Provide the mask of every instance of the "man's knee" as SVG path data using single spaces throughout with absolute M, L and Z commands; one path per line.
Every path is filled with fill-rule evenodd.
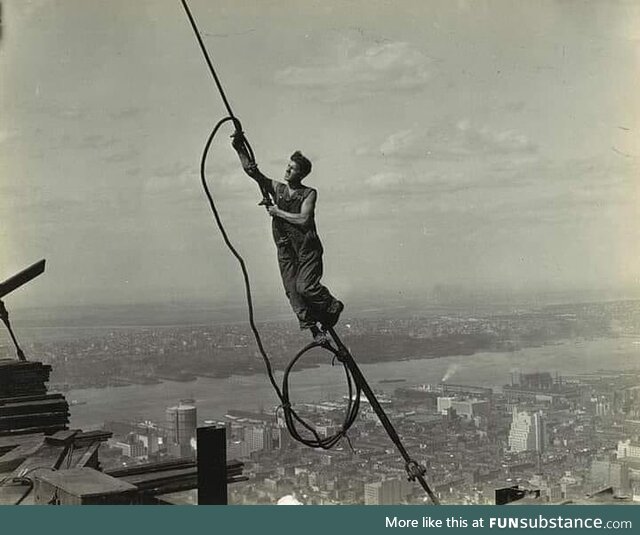
M 297 280 L 296 283 L 296 291 L 302 298 L 306 300 L 312 297 L 315 293 L 315 285 L 309 281 L 303 280 Z

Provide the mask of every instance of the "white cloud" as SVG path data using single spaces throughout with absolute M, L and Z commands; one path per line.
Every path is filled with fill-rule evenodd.
M 159 165 L 142 179 L 145 195 L 152 195 L 156 198 L 160 197 L 168 202 L 189 201 L 195 199 L 199 202 L 206 203 L 201 183 L 199 168 L 191 164 L 177 161 Z M 206 168 L 206 180 L 210 191 L 217 201 L 231 197 L 242 197 L 255 204 L 255 199 L 258 195 L 258 189 L 251 179 L 244 174 L 239 164 L 227 164 L 223 162 L 213 162 Z M 136 170 L 133 175 L 139 175 L 141 170 Z
M 452 134 L 453 149 L 462 152 L 473 152 L 514 153 L 531 152 L 535 151 L 535 145 L 530 141 L 526 135 L 513 129 L 503 130 L 497 130 L 489 126 L 476 127 L 467 119 L 457 122 L 455 130 Z
M 171 195 L 188 193 L 196 191 L 199 183 L 198 176 L 195 169 L 193 169 L 188 166 L 176 162 L 175 164 L 160 166 L 149 176 L 144 178 L 143 182 L 145 194 L 152 195 Z
M 352 43 L 348 46 L 346 54 L 341 54 L 337 59 L 312 66 L 291 66 L 276 72 L 276 82 L 282 85 L 329 91 L 328 98 L 335 99 L 355 96 L 354 91 L 360 94 L 374 94 L 386 91 L 411 90 L 422 87 L 429 80 L 428 59 L 423 53 L 404 42 L 389 42 L 364 48 Z M 347 94 L 348 89 L 352 92 Z
M 167 164 L 159 166 L 155 169 L 154 174 L 159 177 L 163 177 L 172 178 L 180 177 L 186 174 L 194 172 L 194 166 L 178 162 L 172 162 Z
M 427 152 L 424 139 L 420 139 L 420 137 L 414 130 L 403 130 L 390 135 L 380 146 L 379 151 L 383 157 L 403 157 L 407 156 L 412 157 L 418 155 L 424 156 Z
M 356 155 L 378 155 L 385 158 L 398 159 L 445 159 L 454 158 L 458 159 L 478 155 L 531 155 L 537 151 L 536 145 L 524 134 L 514 129 L 499 130 L 487 125 L 478 127 L 466 119 L 458 121 L 455 125 L 447 124 L 421 132 L 410 129 L 406 129 L 390 134 L 379 146 L 374 149 L 360 147 L 356 151 Z
M 395 172 L 380 172 L 368 177 L 365 181 L 368 186 L 374 189 L 381 190 L 388 190 L 397 187 L 405 182 L 405 177 L 403 174 Z

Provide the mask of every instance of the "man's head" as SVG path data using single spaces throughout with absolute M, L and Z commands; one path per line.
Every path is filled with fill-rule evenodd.
M 300 182 L 311 172 L 312 166 L 311 162 L 298 150 L 291 155 L 290 160 L 285 173 L 285 180 L 288 182 Z

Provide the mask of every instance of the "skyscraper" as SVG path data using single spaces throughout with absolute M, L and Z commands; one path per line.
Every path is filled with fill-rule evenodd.
M 624 494 L 630 491 L 630 473 L 628 465 L 624 462 L 610 459 L 596 459 L 592 461 L 589 477 L 594 490 L 607 486 L 612 486 L 615 493 Z
M 640 459 L 640 441 L 632 441 L 631 438 L 623 441 L 619 441 L 617 445 L 617 458 L 620 459 L 628 458 L 635 459 Z
M 273 446 L 271 427 L 260 425 L 251 426 L 245 427 L 244 432 L 244 440 L 247 445 L 248 454 L 259 451 L 266 450 L 271 450 Z
M 364 488 L 364 499 L 365 505 L 387 505 L 400 504 L 410 492 L 410 486 L 402 479 L 387 479 L 374 482 L 365 483 Z
M 168 433 L 168 445 L 169 452 L 175 456 L 182 457 L 190 456 L 193 454 L 192 441 L 195 441 L 197 422 L 197 412 L 195 404 L 192 400 L 181 400 L 179 405 L 167 408 L 166 411 L 166 418 Z
M 508 440 L 510 450 L 514 452 L 535 451 L 542 453 L 545 449 L 547 439 L 546 434 L 546 425 L 543 414 L 540 411 L 532 414 L 526 411 L 519 412 L 516 407 L 514 408 Z

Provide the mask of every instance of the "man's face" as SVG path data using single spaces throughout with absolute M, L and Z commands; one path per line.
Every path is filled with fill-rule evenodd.
M 290 160 L 287 166 L 284 177 L 285 181 L 289 182 L 294 181 L 298 181 L 300 176 L 300 169 L 299 164 L 291 160 Z

